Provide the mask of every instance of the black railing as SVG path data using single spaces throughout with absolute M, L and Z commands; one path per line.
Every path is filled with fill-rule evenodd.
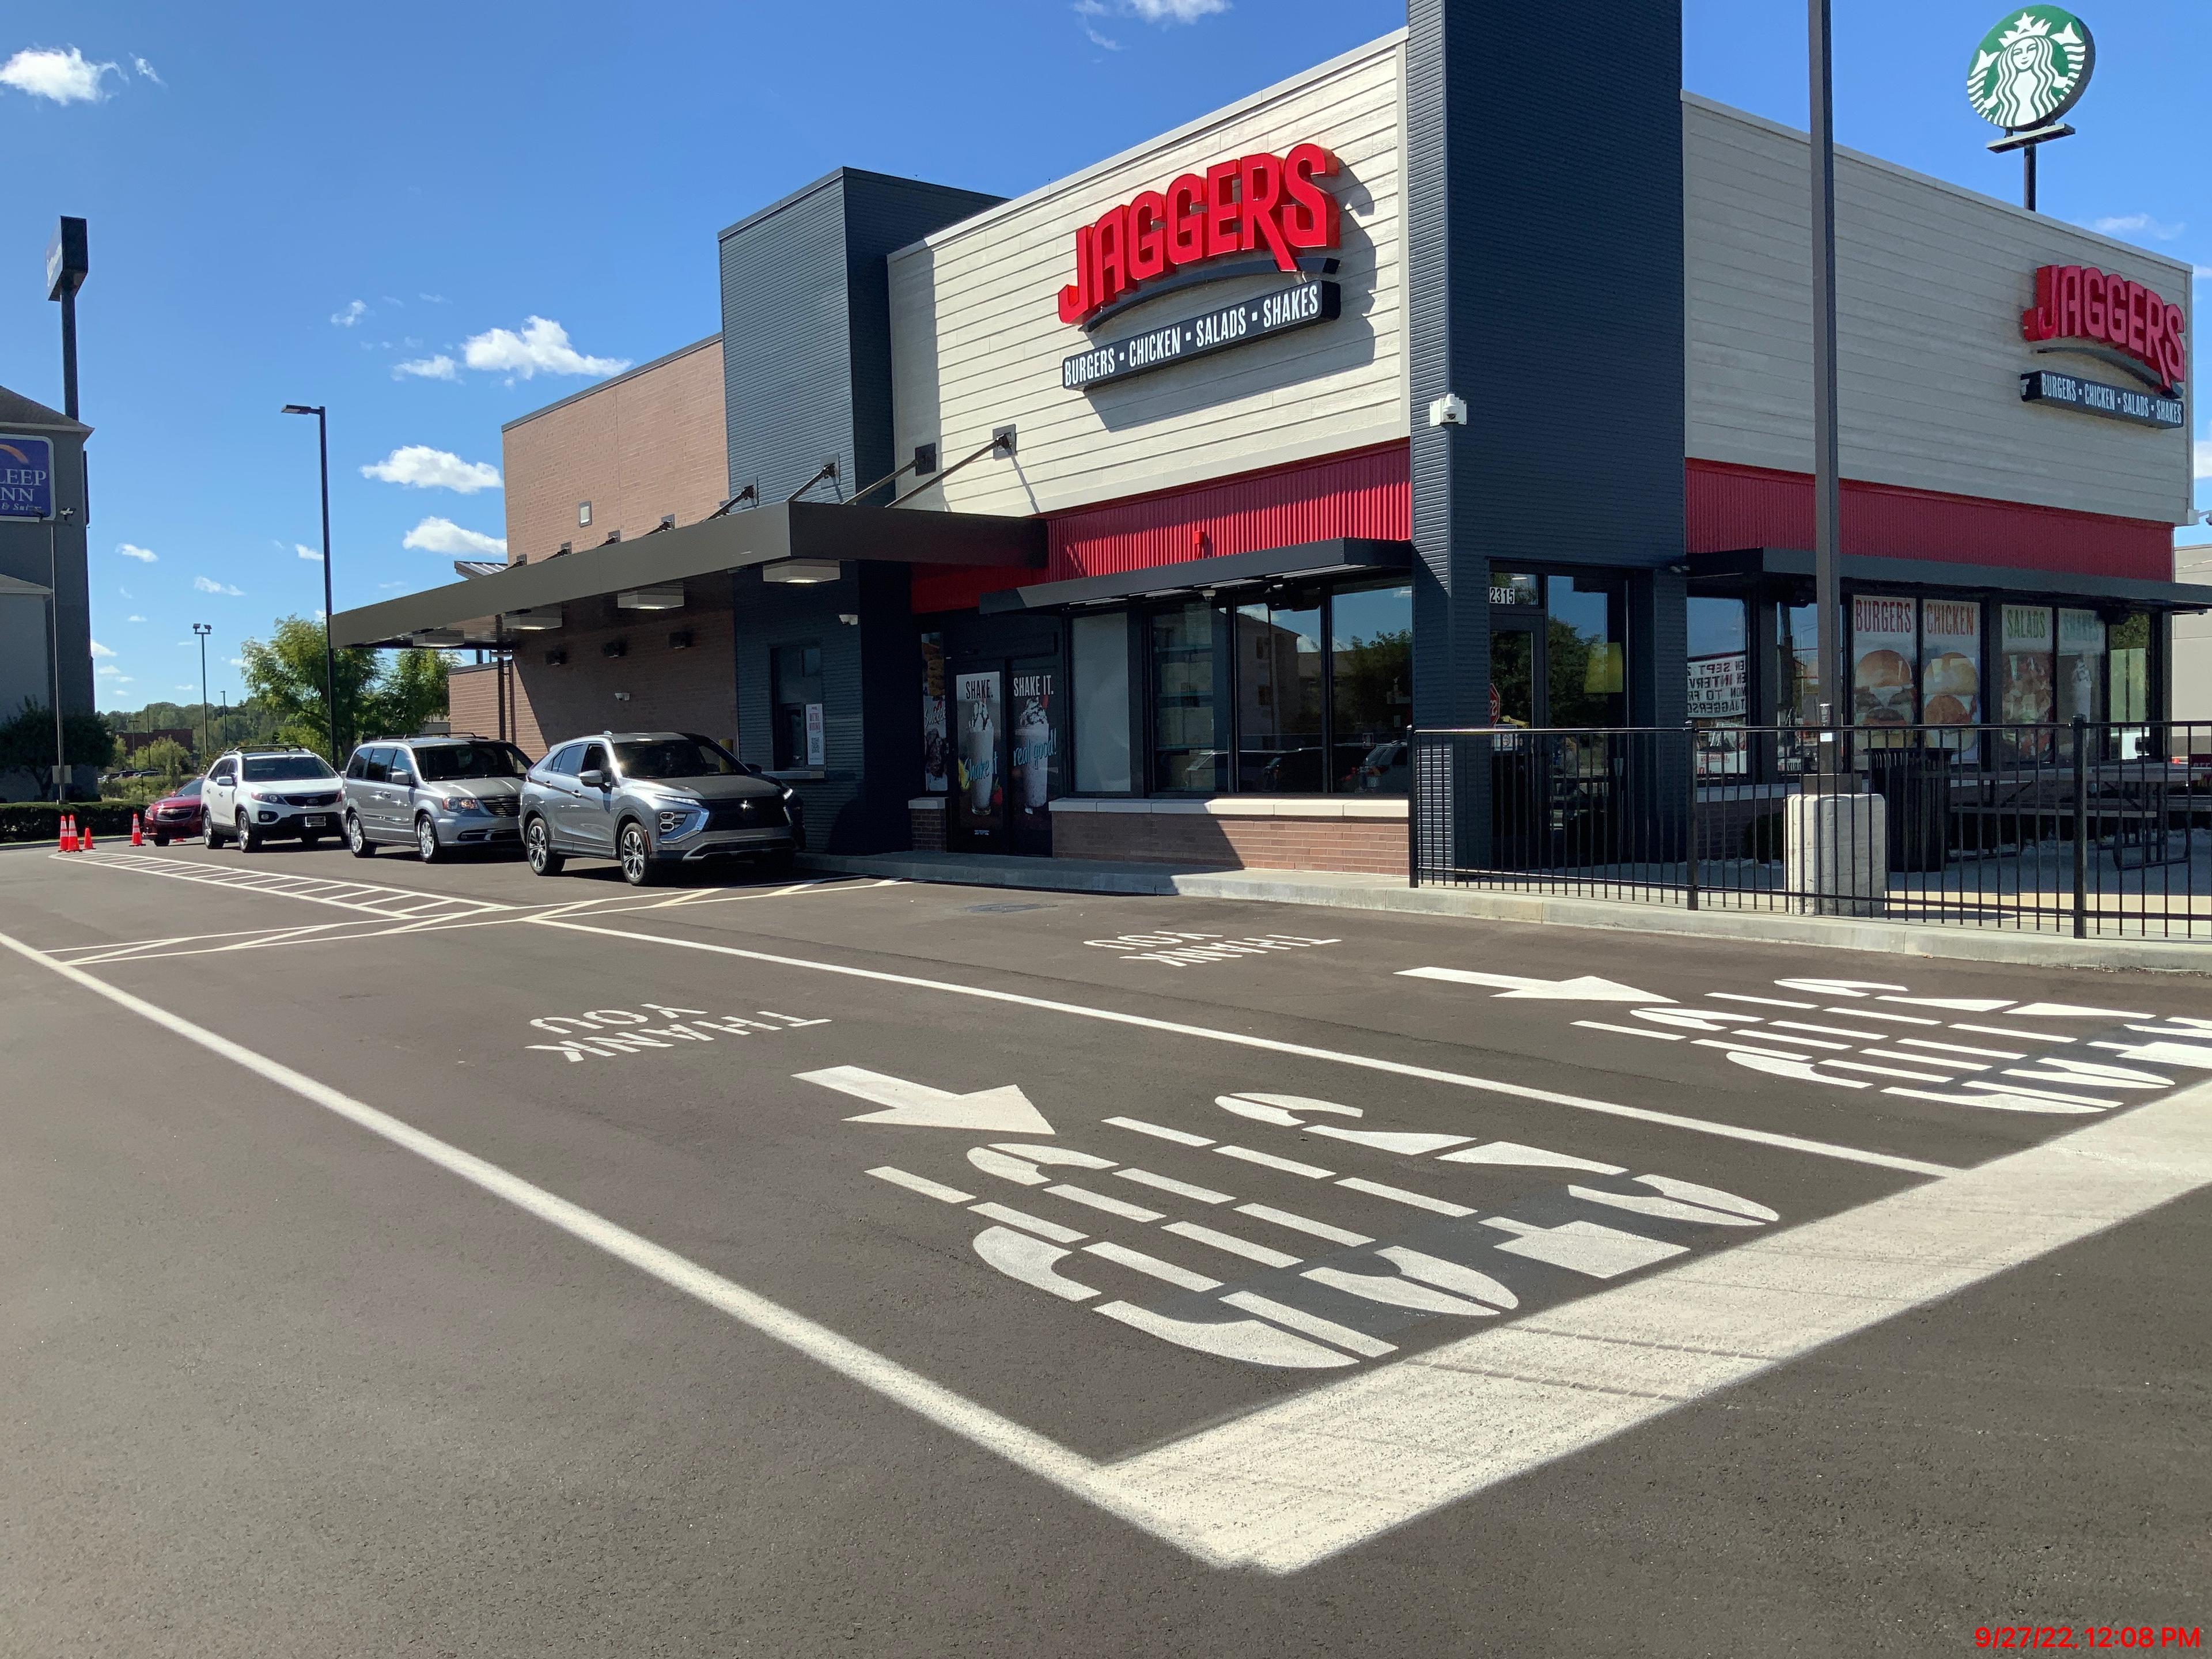
M 1413 884 L 1464 885 L 1717 908 L 1759 909 L 2106 936 L 2212 939 L 2212 723 L 2100 724 L 1807 728 L 1697 726 L 1668 728 L 1424 730 L 1410 734 L 1409 858 Z

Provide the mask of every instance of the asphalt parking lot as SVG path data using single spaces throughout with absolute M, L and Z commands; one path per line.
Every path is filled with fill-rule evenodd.
M 2212 1003 L 2203 979 L 1929 963 L 1799 949 L 1182 899 L 1085 897 L 848 880 L 629 890 L 598 866 L 542 881 L 518 864 L 179 848 L 0 854 L 7 1158 L 0 1161 L 0 1282 L 22 1315 L 7 1366 L 0 1646 L 10 1651 L 1195 1653 L 1930 1651 L 2001 1624 L 2201 1626 L 2206 1598 L 2212 1360 Z

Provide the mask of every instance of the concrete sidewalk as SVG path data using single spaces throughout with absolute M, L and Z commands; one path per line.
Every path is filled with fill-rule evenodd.
M 1795 945 L 1964 961 L 2212 975 L 2212 928 L 2197 939 L 2088 939 L 1994 927 L 1955 926 L 1795 915 L 1778 912 L 1705 908 L 1462 888 L 1409 887 L 1401 878 L 1350 872 L 1203 867 L 1162 864 L 913 852 L 866 856 L 806 854 L 799 862 L 810 872 L 980 886 L 1115 895 L 1206 897 Z

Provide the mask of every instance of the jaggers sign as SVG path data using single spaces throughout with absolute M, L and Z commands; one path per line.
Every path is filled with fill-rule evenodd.
M 2045 265 L 2036 271 L 2035 304 L 2021 314 L 2022 337 L 2047 349 L 2081 349 L 2113 362 L 2168 392 L 2178 392 L 2187 380 L 2187 356 L 2185 313 L 2149 289 L 2119 276 L 2079 265 Z
M 1270 254 L 1277 269 L 1288 274 L 1298 271 L 1297 252 L 1337 248 L 1340 233 L 1339 204 L 1320 181 L 1338 173 L 1337 158 L 1320 145 L 1306 143 L 1282 155 L 1252 154 L 1177 178 L 1163 191 L 1146 191 L 1076 232 L 1076 280 L 1059 292 L 1059 315 L 1063 323 L 1087 325 L 1103 311 L 1150 281 L 1233 253 Z

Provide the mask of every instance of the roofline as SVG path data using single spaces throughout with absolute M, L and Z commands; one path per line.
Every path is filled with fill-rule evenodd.
M 854 179 L 881 182 L 945 195 L 973 198 L 989 198 L 992 193 L 908 177 L 842 166 L 744 216 L 718 233 L 718 243 L 844 179 Z
M 570 395 L 501 424 L 500 430 L 502 434 L 531 422 L 711 346 L 720 346 L 722 337 L 719 330 L 712 335 L 598 382 Z

